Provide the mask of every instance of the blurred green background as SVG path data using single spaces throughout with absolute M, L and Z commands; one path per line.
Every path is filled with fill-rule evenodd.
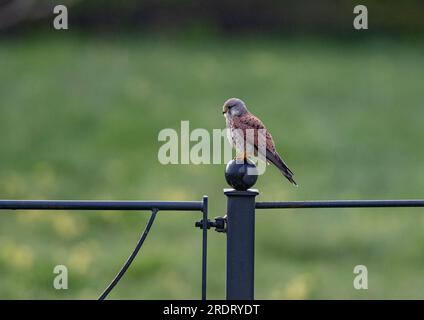
M 244 99 L 251 111 L 262 119 L 272 133 L 280 151 L 294 172 L 300 187 L 294 188 L 271 166 L 258 182 L 259 201 L 331 199 L 421 198 L 424 189 L 423 108 L 422 97 L 424 74 L 422 19 L 417 19 L 418 0 L 396 5 L 391 0 L 385 5 L 370 2 L 370 31 L 351 31 L 353 2 L 341 1 L 334 7 L 322 0 L 323 11 L 337 14 L 321 17 L 316 29 L 306 13 L 312 13 L 310 0 L 294 7 L 293 1 L 283 2 L 293 11 L 273 10 L 272 0 L 256 11 L 254 1 L 243 6 L 246 17 L 258 12 L 256 21 L 238 19 L 231 7 L 205 2 L 218 8 L 214 16 L 189 1 L 163 2 L 156 6 L 156 16 L 179 7 L 178 19 L 143 19 L 143 11 L 153 2 L 145 1 L 138 7 L 110 5 L 97 8 L 81 1 L 70 4 L 70 31 L 54 31 L 51 27 L 52 16 L 26 15 L 2 28 L 0 47 L 0 199 L 69 199 L 200 200 L 204 194 L 209 196 L 211 217 L 224 215 L 225 207 L 223 165 L 161 165 L 157 159 L 159 131 L 165 128 L 179 129 L 181 120 L 189 120 L 191 128 L 225 128 L 221 107 L 226 98 L 235 96 Z M 378 298 L 424 298 L 424 217 L 421 209 L 258 210 L 256 244 L 256 299 Z M 133 248 L 147 220 L 148 213 L 120 212 L 18 212 L 1 212 L 0 219 L 0 299 L 95 299 L 116 273 Z M 195 213 L 163 213 L 158 216 L 140 255 L 110 297 L 116 299 L 196 299 L 200 297 L 201 257 L 201 232 L 192 226 L 201 216 Z M 225 298 L 225 235 L 209 231 L 208 298 Z M 353 287 L 353 267 L 360 264 L 368 266 L 369 290 L 356 291 Z M 55 290 L 53 268 L 61 263 L 69 268 L 69 290 Z M 229 28 L 223 17 L 235 17 L 235 28 Z M 271 24 L 261 11 L 272 12 L 276 17 Z M 14 1 L 2 1 L 3 9 Z M 190 5 L 195 8 L 188 12 L 183 9 Z

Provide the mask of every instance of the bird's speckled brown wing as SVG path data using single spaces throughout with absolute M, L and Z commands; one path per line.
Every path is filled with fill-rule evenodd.
M 253 140 L 253 144 L 256 150 L 258 149 L 258 138 L 260 130 L 265 130 L 266 140 L 266 150 L 275 153 L 275 145 L 272 137 L 270 133 L 266 129 L 262 121 L 252 114 L 248 112 L 241 116 L 233 118 L 233 124 L 235 128 L 243 130 L 243 133 L 246 138 L 248 143 L 252 143 L 252 134 L 249 135 L 246 130 L 250 129 L 254 129 Z
M 246 143 L 252 144 L 251 132 L 249 136 L 247 129 L 254 129 L 254 139 L 253 144 L 255 151 L 255 155 L 262 152 L 261 148 L 258 148 L 258 139 L 261 128 L 265 130 L 266 140 L 266 154 L 261 154 L 267 161 L 274 164 L 283 174 L 290 182 L 297 186 L 297 185 L 293 178 L 293 173 L 281 158 L 277 152 L 275 146 L 273 139 L 271 135 L 266 129 L 266 128 L 260 119 L 248 112 L 238 117 L 234 117 L 233 122 L 233 126 L 235 129 L 239 129 L 243 130 L 244 137 L 246 137 Z

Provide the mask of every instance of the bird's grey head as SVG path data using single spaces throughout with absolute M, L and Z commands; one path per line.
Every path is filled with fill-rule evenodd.
M 241 100 L 237 98 L 232 98 L 227 100 L 224 104 L 223 109 L 223 113 L 226 117 L 230 117 L 230 118 L 235 116 L 237 117 L 242 115 L 247 112 L 247 109 L 245 103 Z

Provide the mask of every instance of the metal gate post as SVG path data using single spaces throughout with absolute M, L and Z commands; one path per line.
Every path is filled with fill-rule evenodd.
M 255 198 L 258 193 L 256 189 L 250 189 L 246 191 L 240 191 L 232 189 L 224 189 L 224 193 L 227 197 L 227 269 L 226 296 L 227 300 L 254 300 L 254 262 L 255 218 Z

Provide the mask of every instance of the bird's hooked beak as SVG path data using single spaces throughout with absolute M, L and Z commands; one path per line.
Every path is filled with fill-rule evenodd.
M 226 106 L 222 113 L 225 114 L 228 112 L 228 108 Z

